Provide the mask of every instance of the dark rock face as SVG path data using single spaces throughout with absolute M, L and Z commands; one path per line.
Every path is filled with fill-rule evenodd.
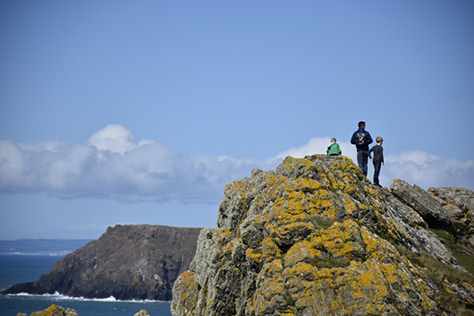
M 104 298 L 112 296 L 117 299 L 158 300 L 171 300 L 171 292 L 173 284 L 178 275 L 187 269 L 195 253 L 199 228 L 182 228 L 162 226 L 142 225 L 118 225 L 113 228 L 109 228 L 100 238 L 69 254 L 57 262 L 49 273 L 42 276 L 39 280 L 15 285 L 3 293 L 10 294 L 24 292 L 34 294 L 41 294 L 58 292 L 66 296 L 93 298 Z

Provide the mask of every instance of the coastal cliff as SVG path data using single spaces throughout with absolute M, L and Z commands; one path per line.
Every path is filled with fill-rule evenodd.
M 250 177 L 225 185 L 225 193 L 218 210 L 217 228 L 204 228 L 199 235 L 196 254 L 188 270 L 181 274 L 174 285 L 171 308 L 173 316 L 204 315 L 458 315 L 474 315 L 473 259 L 474 249 L 474 192 L 460 188 L 445 188 L 425 190 L 400 180 L 394 180 L 390 190 L 374 186 L 347 157 L 314 155 L 299 159 L 288 157 L 273 171 L 253 170 Z
M 188 268 L 196 249 L 196 242 L 200 229 L 149 225 L 118 225 L 109 229 L 98 239 L 90 242 L 81 248 L 67 255 L 56 263 L 50 272 L 42 276 L 35 282 L 17 284 L 6 290 L 3 294 L 25 293 L 36 294 L 42 294 L 59 292 L 64 295 L 75 297 L 96 298 L 106 298 L 111 296 L 121 300 L 129 300 L 133 299 L 142 300 L 170 300 L 172 287 L 177 276 Z

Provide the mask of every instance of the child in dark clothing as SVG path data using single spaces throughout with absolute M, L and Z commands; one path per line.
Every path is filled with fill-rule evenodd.
M 372 161 L 374 166 L 374 183 L 375 185 L 380 187 L 379 181 L 379 177 L 381 166 L 382 165 L 384 165 L 383 149 L 382 144 L 384 139 L 380 136 L 376 138 L 377 145 L 373 146 L 369 151 L 369 157 Z M 372 152 L 374 153 L 374 157 L 372 159 Z

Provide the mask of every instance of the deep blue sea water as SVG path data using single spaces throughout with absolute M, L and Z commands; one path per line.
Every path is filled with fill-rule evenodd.
M 117 301 L 112 298 L 101 300 L 93 300 L 65 297 L 61 295 L 0 295 L 0 316 L 15 316 L 20 312 L 30 314 L 35 311 L 43 310 L 53 304 L 77 310 L 79 316 L 132 316 L 139 311 L 143 309 L 147 311 L 151 316 L 171 316 L 170 307 L 170 302 L 163 302 L 147 301 L 141 302 Z M 2 254 L 0 257 L 0 290 L 4 290 L 17 283 L 33 281 L 37 280 L 43 274 L 47 273 L 53 266 L 54 262 L 58 261 L 63 256 L 33 255 L 24 255 Z

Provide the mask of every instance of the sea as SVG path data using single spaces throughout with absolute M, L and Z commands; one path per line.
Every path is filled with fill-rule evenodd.
M 32 295 L 24 293 L 15 295 L 0 295 L 0 316 L 15 316 L 19 313 L 25 313 L 29 315 L 33 312 L 43 310 L 54 304 L 59 305 L 65 308 L 71 308 L 77 311 L 79 316 L 132 316 L 141 310 L 146 310 L 150 316 L 171 316 L 170 307 L 170 302 L 164 301 L 119 301 L 112 297 L 104 299 L 91 299 L 70 297 L 64 296 L 59 293 L 51 295 Z M 40 276 L 50 271 L 56 261 L 64 257 L 65 253 L 58 254 L 57 252 L 49 253 L 43 251 L 38 253 L 32 254 L 30 252 L 24 253 L 0 253 L 0 292 L 17 283 L 29 282 L 38 280 Z

